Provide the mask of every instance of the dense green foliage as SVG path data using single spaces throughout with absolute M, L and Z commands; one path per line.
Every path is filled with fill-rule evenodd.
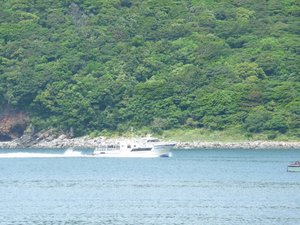
M 265 132 L 272 138 L 281 133 L 300 138 L 300 38 L 300 2 L 295 0 L 141 0 L 2 0 L 0 10 L 0 110 L 9 107 L 25 112 L 30 116 L 32 124 L 39 129 L 55 128 L 67 131 L 73 126 L 76 136 L 102 130 L 124 132 L 132 127 L 139 129 L 146 127 L 156 132 L 176 128 L 202 128 L 214 130 L 224 130 L 235 127 L 246 134 Z

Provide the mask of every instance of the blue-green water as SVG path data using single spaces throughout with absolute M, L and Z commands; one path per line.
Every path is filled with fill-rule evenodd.
M 8 151 L 0 150 L 0 157 L 0 225 L 30 225 L 83 224 L 100 225 L 104 224 L 131 225 L 143 224 L 148 225 L 204 225 L 228 224 L 232 225 L 253 224 L 265 225 L 270 224 L 290 225 L 300 224 L 300 173 L 286 173 L 288 163 L 300 159 L 300 150 L 175 150 L 172 158 L 88 158 L 84 157 L 28 158 L 1 158 Z

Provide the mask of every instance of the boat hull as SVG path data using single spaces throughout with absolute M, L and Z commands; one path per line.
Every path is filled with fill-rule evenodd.
M 162 145 L 155 145 L 152 150 L 154 154 L 155 154 L 160 157 L 170 157 L 171 155 L 170 153 L 171 149 L 176 145 L 174 144 L 166 144 Z
M 290 172 L 300 172 L 300 166 L 288 166 L 287 171 Z
M 98 157 L 131 157 L 144 158 L 163 157 L 170 157 L 171 155 L 169 151 L 157 152 L 152 151 L 142 152 L 141 151 L 137 152 L 128 152 L 120 150 L 116 150 L 112 151 L 103 151 L 94 153 L 93 156 Z

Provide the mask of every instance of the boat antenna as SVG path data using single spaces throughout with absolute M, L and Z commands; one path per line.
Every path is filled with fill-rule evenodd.
M 131 138 L 133 138 L 133 134 L 134 128 L 132 127 L 130 128 L 131 134 Z

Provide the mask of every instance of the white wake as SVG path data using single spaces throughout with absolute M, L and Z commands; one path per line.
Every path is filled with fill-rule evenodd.
M 69 157 L 82 157 L 86 156 L 81 153 L 83 152 L 77 151 L 76 151 L 72 148 L 68 148 L 65 152 L 61 153 L 42 153 L 26 152 L 22 152 L 0 153 L 0 158 L 52 158 Z

